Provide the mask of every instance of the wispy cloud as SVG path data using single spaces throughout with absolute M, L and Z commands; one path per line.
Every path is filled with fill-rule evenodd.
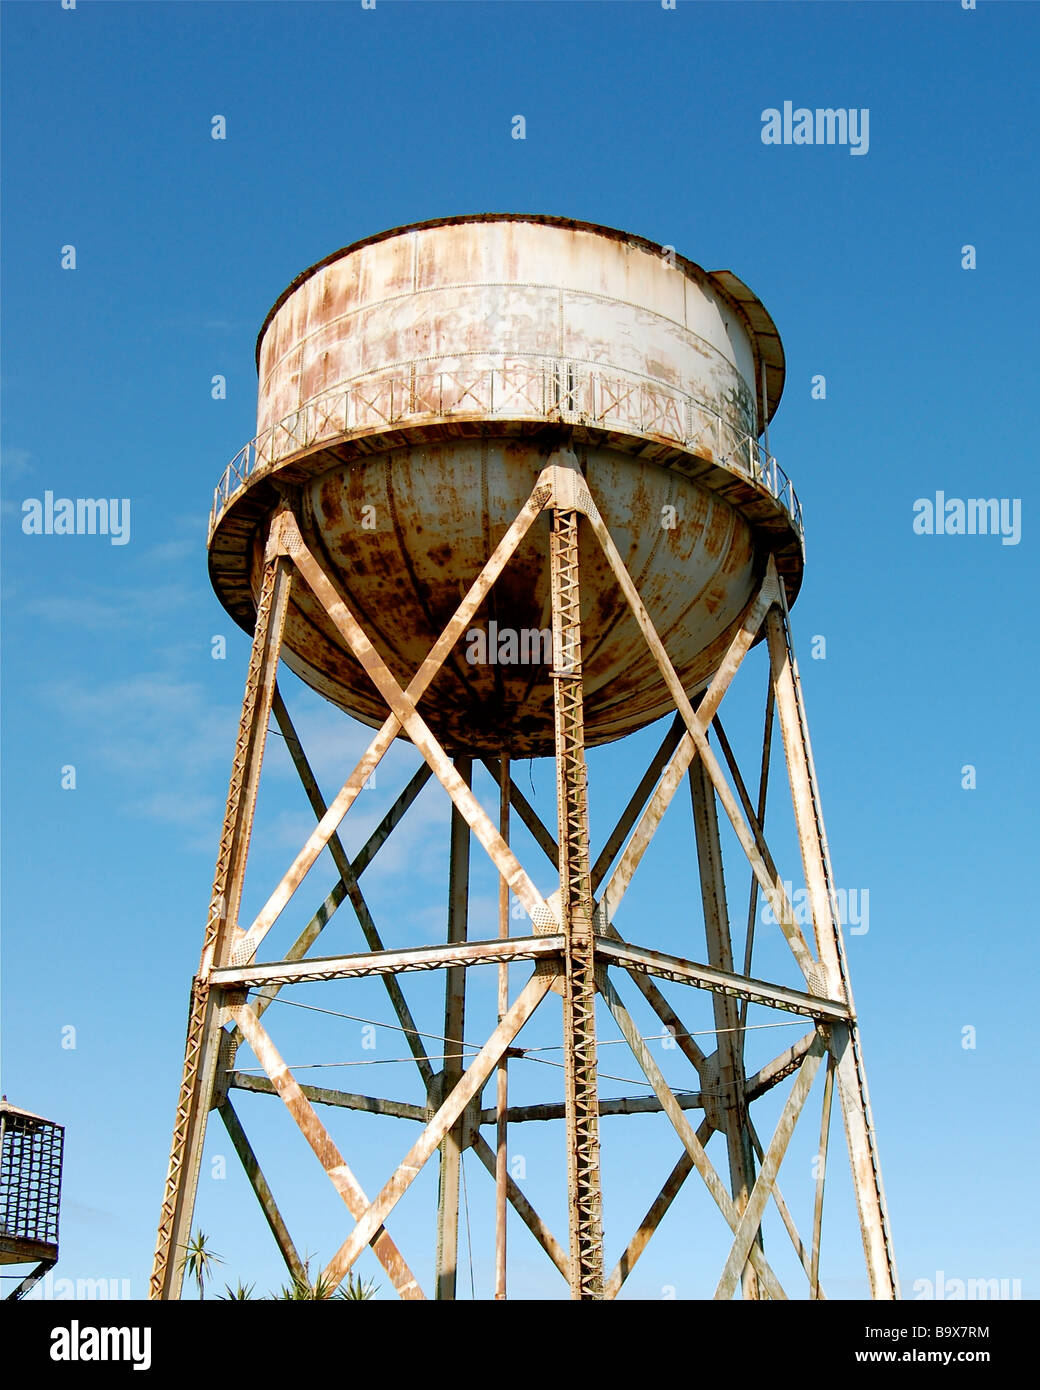
M 0 453 L 0 474 L 5 484 L 15 482 L 36 471 L 33 461 L 34 455 L 28 450 L 19 447 L 5 446 Z
M 167 565 L 185 560 L 192 560 L 199 574 L 203 573 L 207 531 L 207 512 L 201 510 L 197 513 L 182 514 L 170 519 L 169 525 L 173 535 L 144 551 L 139 557 L 141 563 L 149 565 Z
M 75 749 L 77 739 L 107 770 L 114 803 L 125 815 L 146 818 L 190 834 L 190 848 L 215 847 L 223 796 L 221 771 L 228 765 L 235 735 L 237 711 L 229 705 L 215 706 L 203 684 L 172 672 L 150 671 L 91 684 L 82 676 L 44 685 L 41 696 L 67 726 L 67 745 Z
M 23 608 L 25 614 L 59 626 L 83 628 L 95 632 L 161 625 L 171 613 L 197 601 L 199 591 L 195 585 L 172 583 L 159 586 L 116 588 L 95 587 L 92 592 L 35 596 L 26 599 Z

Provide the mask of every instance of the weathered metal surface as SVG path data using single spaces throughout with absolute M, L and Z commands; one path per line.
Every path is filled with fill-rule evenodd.
M 299 1089 L 308 1101 L 340 1108 L 360 1111 L 425 1123 L 428 1117 L 428 1107 L 300 1083 Z M 245 1090 L 257 1094 L 277 1094 L 277 1087 L 267 1078 L 236 1071 L 228 1079 L 229 1088 Z M 254 1007 L 254 1014 L 258 1014 L 258 1010 Z
M 579 511 L 584 485 L 572 454 L 555 454 L 551 554 L 553 669 L 561 924 L 564 936 L 564 1078 L 570 1238 L 570 1286 L 573 1299 L 600 1299 L 603 1293 L 602 1200 L 600 1183 L 595 1010 L 596 979 L 583 709 L 583 635 L 581 626 L 579 566 Z
M 286 560 L 278 555 L 266 563 L 247 676 L 200 965 L 192 986 L 183 1068 L 150 1284 L 150 1298 L 178 1297 L 184 1275 L 179 1257 L 189 1238 L 208 1115 L 217 1080 L 217 1062 L 223 1035 L 219 1004 L 211 989 L 210 976 L 214 967 L 226 965 L 231 955 L 273 696 L 291 580 Z
M 228 988 L 243 989 L 312 981 L 364 977 L 383 974 L 533 959 L 550 960 L 562 953 L 563 935 L 550 933 L 505 940 L 493 939 L 453 945 L 432 945 L 343 956 L 263 963 L 217 969 L 212 972 L 212 982 Z
M 650 1114 L 661 1113 L 661 1104 L 653 1096 L 628 1096 L 598 1100 L 598 1113 L 601 1118 L 632 1114 Z M 565 1119 L 566 1107 L 563 1102 L 547 1102 L 525 1106 L 513 1107 L 508 1110 L 508 1120 L 509 1124 L 550 1121 Z M 676 1101 L 682 1109 L 703 1109 L 703 1096 L 697 1091 L 676 1093 Z M 498 1109 L 486 1109 L 479 1112 L 478 1122 L 481 1126 L 496 1124 Z
M 815 1030 L 804 1035 L 797 1041 L 747 1079 L 746 1092 L 749 1100 L 755 1099 L 781 1082 L 798 1069 L 801 1060 L 812 1044 L 815 1034 Z
M 440 1147 L 439 1185 L 435 1279 L 435 1297 L 439 1300 L 455 1300 L 457 1286 L 459 1195 L 465 1124 L 461 1119 L 445 1134 Z M 455 1087 L 463 1074 L 466 988 L 466 968 L 454 963 L 446 967 L 444 973 L 445 998 L 443 1040 L 444 1054 L 442 1070 L 430 1095 L 441 1100 Z M 452 805 L 449 856 L 449 897 L 447 919 L 447 940 L 450 945 L 462 945 L 466 941 L 468 929 L 470 859 L 470 828 L 458 808 Z M 468 756 L 455 759 L 456 770 L 467 787 L 472 787 L 472 764 Z
M 508 1170 L 508 1052 L 498 1063 L 496 1078 L 496 1167 L 495 1298 L 502 1301 L 507 1297 L 507 1232 Z M 512 784 L 509 757 L 503 756 L 499 763 L 499 832 L 507 847 L 510 842 L 510 811 Z M 499 939 L 508 940 L 510 933 L 510 918 L 509 887 L 505 878 L 499 874 Z M 508 962 L 499 962 L 497 992 L 497 1014 L 499 1024 L 509 1010 Z
M 769 653 L 792 796 L 820 958 L 831 986 L 848 1002 L 849 1025 L 831 1029 L 830 1038 L 855 1188 L 872 1297 L 885 1300 L 899 1298 L 899 1285 L 886 1200 L 846 958 L 808 726 L 790 628 L 788 607 L 781 583 L 780 603 L 767 620 Z
M 755 980 L 714 967 L 603 937 L 597 937 L 596 955 L 605 963 L 618 965 L 629 971 L 639 971 L 670 981 L 750 1000 L 755 1003 L 825 1021 L 843 1022 L 849 1017 L 848 1008 L 843 1002 L 830 1000 L 775 984 Z
M 774 371 L 771 408 L 782 384 L 782 353 L 772 324 L 750 292 L 728 273 L 721 280 L 641 239 L 557 219 L 465 219 L 408 229 L 348 249 L 294 282 L 260 335 L 258 437 L 242 466 L 223 483 L 211 541 L 211 574 L 220 597 L 238 621 L 249 627 L 259 573 L 253 530 L 271 504 L 273 475 L 300 489 L 299 521 L 305 541 L 349 603 L 398 683 L 405 686 L 456 608 L 460 592 L 522 505 L 550 449 L 573 428 L 582 468 L 688 690 L 706 684 L 769 553 L 775 551 L 793 595 L 801 578 L 801 543 L 796 501 L 772 461 L 758 452 L 760 368 Z M 425 699 L 423 717 L 448 751 L 542 754 L 552 751 L 552 690 L 547 661 L 470 661 L 460 643 Z M 666 688 L 594 545 L 583 544 L 586 743 L 608 742 L 659 717 L 669 706 Z M 313 595 L 297 590 L 287 626 L 285 662 L 321 693 L 371 725 L 384 713 L 370 681 Z M 549 580 L 544 522 L 531 536 L 472 622 L 495 645 L 494 633 L 535 634 L 548 628 Z
M 516 329 L 516 345 L 552 343 L 555 349 L 588 359 L 590 346 L 600 346 L 619 366 L 641 362 L 637 343 L 614 341 L 620 327 L 631 327 L 634 309 L 642 309 L 641 327 L 652 344 L 659 379 L 674 379 L 691 351 L 701 354 L 745 407 L 749 382 L 753 397 L 762 365 L 767 366 L 768 416 L 774 412 L 783 386 L 783 353 L 774 324 L 754 294 L 728 270 L 709 273 L 686 258 L 641 237 L 604 226 L 555 217 L 518 214 L 485 214 L 434 220 L 385 231 L 337 251 L 296 277 L 268 314 L 257 341 L 257 363 L 262 383 L 270 391 L 275 372 L 286 382 L 280 404 L 291 406 L 309 398 L 330 379 L 348 379 L 374 360 L 381 364 L 384 339 L 389 339 L 403 358 L 409 347 L 430 359 L 446 335 L 449 350 L 459 347 L 453 331 L 445 335 L 445 321 L 456 317 L 466 326 L 468 350 L 497 345 L 496 322 L 518 301 L 532 306 Z M 421 294 L 431 303 L 420 315 L 402 297 Z M 726 363 L 740 368 L 740 383 L 723 375 Z M 304 335 L 318 337 L 309 352 L 300 348 Z M 561 301 L 570 312 L 559 315 Z
M 814 1207 L 810 1279 L 810 1297 L 817 1300 L 820 1296 L 819 1283 L 819 1269 L 823 1207 L 833 1091 L 834 1069 L 833 1057 L 828 1055 L 828 1060 L 821 1114 L 820 1140 L 817 1152 L 818 1166 Z

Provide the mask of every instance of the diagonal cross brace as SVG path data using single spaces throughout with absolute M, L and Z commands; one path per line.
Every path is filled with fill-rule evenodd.
M 470 1102 L 481 1090 L 503 1054 L 558 978 L 557 971 L 532 976 L 487 1042 L 471 1063 L 384 1187 L 359 1218 L 354 1230 L 326 1267 L 325 1277 L 335 1287 L 341 1282 L 366 1245 L 407 1190 L 431 1155 L 436 1152 L 445 1135 L 460 1118 Z
M 346 893 L 350 898 L 366 941 L 371 951 L 382 951 L 384 946 L 358 882 L 357 875 L 336 831 L 329 838 L 328 846 Z M 327 808 L 286 707 L 276 686 L 274 693 L 272 709 L 314 813 L 319 821 L 326 814 Z M 400 985 L 394 976 L 388 974 L 383 977 L 386 989 L 403 1032 L 414 1057 L 424 1084 L 428 1088 L 433 1076 L 433 1070 L 428 1060 L 414 1020 Z
M 772 1192 L 780 1165 L 826 1048 L 822 1039 L 817 1037 L 803 1060 L 798 1076 L 785 1104 L 768 1149 L 765 1155 L 752 1192 L 736 1230 L 732 1247 L 714 1296 L 716 1300 L 728 1300 L 734 1293 L 737 1280 L 753 1246 L 767 1203 Z
M 636 1060 L 661 1103 L 686 1150 L 731 1229 L 737 1232 L 741 1216 L 693 1128 L 689 1122 L 609 979 L 604 974 L 600 983 L 600 992 L 619 1026 Z M 786 1299 L 786 1294 L 757 1244 L 752 1244 L 745 1258 L 752 1263 L 764 1289 L 772 1299 Z
M 381 694 L 392 713 L 247 932 L 236 942 L 235 959 L 242 964 L 251 957 L 326 845 L 370 775 L 402 728 L 411 738 L 538 927 L 555 927 L 555 917 L 415 708 L 417 702 L 548 499 L 549 487 L 537 486 L 406 690 L 402 689 L 302 539 L 292 513 L 282 513 L 281 540 L 299 572 Z
M 347 1207 L 356 1218 L 369 1208 L 368 1199 L 353 1173 L 253 1011 L 247 1004 L 230 1007 L 229 1011 Z M 374 1223 L 366 1238 L 403 1299 L 424 1299 L 421 1288 L 396 1246 L 380 1223 Z
M 723 771 L 707 741 L 706 728 L 715 711 L 704 709 L 705 701 L 700 702 L 703 721 L 694 709 L 652 623 L 640 596 L 595 505 L 590 499 L 588 520 L 648 645 L 677 708 L 682 716 L 695 752 L 700 758 L 737 837 L 768 900 L 805 978 L 811 982 L 816 972 L 816 964 L 795 918 L 793 910 L 779 877 L 770 875 L 758 840 L 744 818 Z M 770 558 L 767 575 L 751 612 L 756 613 L 765 604 L 764 617 L 780 599 L 774 564 Z M 609 885 L 603 896 L 603 906 L 609 919 L 614 906 Z M 684 744 L 679 749 L 663 780 L 671 781 L 673 768 L 685 754 Z

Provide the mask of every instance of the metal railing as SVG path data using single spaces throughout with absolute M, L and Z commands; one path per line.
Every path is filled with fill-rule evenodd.
M 253 476 L 316 444 L 428 419 L 477 418 L 538 419 L 600 427 L 657 439 L 717 459 L 720 464 L 766 490 L 789 515 L 800 536 L 804 533 L 801 506 L 788 475 L 752 434 L 735 428 L 716 408 L 686 392 L 615 369 L 542 358 L 509 360 L 493 366 L 424 371 L 422 363 L 362 377 L 308 402 L 248 442 L 230 461 L 215 489 L 210 530 L 228 503 Z

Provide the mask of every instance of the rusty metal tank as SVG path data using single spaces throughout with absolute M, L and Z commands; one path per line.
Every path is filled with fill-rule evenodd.
M 803 545 L 800 509 L 789 481 L 758 441 L 783 389 L 784 358 L 777 330 L 755 295 L 729 271 L 708 272 L 670 249 L 613 229 L 554 217 L 488 213 L 399 227 L 343 248 L 297 277 L 273 306 L 259 334 L 257 435 L 229 465 L 216 491 L 208 543 L 212 583 L 225 608 L 247 632 L 254 626 L 266 521 L 287 489 L 307 543 L 401 685 L 407 684 L 527 497 L 552 451 L 570 447 L 686 689 L 694 694 L 710 680 L 771 553 L 793 601 L 802 577 Z M 543 634 L 550 626 L 548 515 L 543 513 L 419 706 L 424 718 L 448 751 L 539 756 L 553 750 L 552 668 Z M 673 707 L 662 679 L 587 527 L 580 548 L 586 742 L 603 744 L 642 727 Z M 295 581 L 282 658 L 308 685 L 368 725 L 382 724 L 387 709 L 305 585 Z

